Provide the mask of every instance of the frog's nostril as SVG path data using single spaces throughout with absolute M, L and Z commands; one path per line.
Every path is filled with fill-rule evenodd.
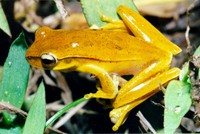
M 48 54 L 42 54 L 41 56 L 41 60 L 43 67 L 48 68 L 54 67 L 55 66 L 57 62 L 57 58 L 52 54 L 50 53 L 46 53 Z

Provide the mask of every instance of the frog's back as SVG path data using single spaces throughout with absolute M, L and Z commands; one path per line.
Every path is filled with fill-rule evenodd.
M 62 58 L 73 57 L 78 57 L 94 59 L 104 61 L 113 61 L 136 60 L 144 60 L 144 58 L 153 59 L 155 59 L 155 54 L 152 58 L 152 53 L 157 53 L 159 57 L 161 53 L 161 50 L 137 38 L 132 36 L 127 33 L 118 32 L 114 31 L 96 30 L 75 30 L 71 31 L 59 30 L 55 30 L 50 34 L 46 33 L 47 35 L 38 48 L 41 53 L 49 52 L 56 53 L 58 58 L 59 56 L 62 60 Z M 37 38 L 36 41 L 37 43 Z

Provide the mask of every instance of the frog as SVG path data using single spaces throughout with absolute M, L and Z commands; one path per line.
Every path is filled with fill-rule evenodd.
M 160 85 L 166 85 L 169 81 L 178 77 L 180 73 L 180 69 L 176 67 L 171 68 L 170 65 L 173 57 L 181 52 L 181 48 L 172 42 L 167 38 L 157 29 L 141 15 L 137 12 L 124 5 L 120 5 L 117 9 L 117 12 L 121 18 L 121 20 L 111 22 L 104 26 L 97 29 L 89 29 L 71 30 L 57 29 L 55 30 L 45 26 L 38 29 L 36 32 L 34 41 L 28 49 L 26 53 L 26 58 L 32 67 L 48 70 L 57 70 L 65 72 L 74 71 L 92 74 L 98 79 L 99 83 L 96 93 L 88 93 L 83 97 L 87 99 L 93 98 L 100 99 L 106 99 L 110 100 L 112 107 L 109 116 L 114 124 L 112 128 L 116 132 L 125 121 L 128 116 L 128 114 L 132 109 L 152 96 L 160 90 Z M 127 32 L 107 28 L 113 25 L 117 26 L 118 24 L 125 28 Z M 131 79 L 122 82 L 122 76 L 126 75 L 132 75 Z

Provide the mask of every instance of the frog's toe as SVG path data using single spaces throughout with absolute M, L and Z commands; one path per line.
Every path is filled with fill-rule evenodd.
M 89 99 L 94 98 L 94 94 L 92 93 L 91 93 L 84 95 L 85 100 L 86 99 Z
M 84 97 L 85 99 L 98 98 L 107 98 L 107 95 L 101 91 L 97 91 L 96 93 L 90 93 L 85 95 Z
M 105 93 L 102 91 L 98 91 L 95 93 L 90 93 L 85 95 L 84 97 L 85 99 L 96 98 L 109 99 L 113 99 L 116 95 L 116 93 Z
M 131 105 L 127 105 L 117 108 L 113 109 L 110 113 L 110 115 L 109 115 L 112 122 L 116 124 L 112 127 L 113 131 L 117 131 L 118 129 L 125 121 L 130 110 L 131 110 L 130 106 L 131 108 Z

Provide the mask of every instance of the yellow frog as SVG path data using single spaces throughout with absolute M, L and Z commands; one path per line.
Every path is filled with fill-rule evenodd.
M 159 91 L 159 85 L 164 84 L 178 76 L 181 71 L 177 68 L 170 69 L 170 64 L 173 56 L 181 52 L 180 48 L 171 42 L 165 37 L 153 26 L 139 14 L 125 6 L 119 6 L 117 10 L 118 13 L 122 19 L 121 24 L 125 25 L 132 33 L 112 30 L 106 30 L 106 28 L 95 30 L 90 29 L 80 30 L 73 30 L 69 31 L 63 30 L 53 30 L 47 27 L 40 28 L 36 33 L 36 37 L 34 42 L 28 50 L 27 49 L 26 57 L 29 63 L 34 67 L 42 69 L 48 69 L 64 71 L 76 71 L 94 74 L 99 80 L 101 85 L 96 93 L 90 93 L 84 96 L 87 98 L 98 98 L 111 99 L 113 109 L 110 113 L 110 118 L 116 124 L 112 127 L 114 131 L 118 130 L 119 126 L 123 123 L 129 111 L 142 102 L 154 94 Z M 118 76 L 129 75 L 135 75 L 128 82 L 121 83 Z

